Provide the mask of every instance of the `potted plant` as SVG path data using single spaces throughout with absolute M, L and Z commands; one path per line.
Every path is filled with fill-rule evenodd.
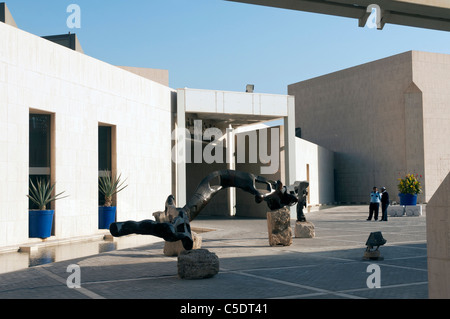
M 422 188 L 420 182 L 418 179 L 419 175 L 408 174 L 403 178 L 398 178 L 399 182 L 398 186 L 400 201 L 400 205 L 413 205 L 413 206 L 417 204 L 417 195 L 422 192 Z
M 38 209 L 29 209 L 29 238 L 39 238 L 44 239 L 50 237 L 53 223 L 54 210 L 48 210 L 47 205 L 52 202 L 66 197 L 60 197 L 64 192 L 58 194 L 53 196 L 55 184 L 51 185 L 49 180 L 37 179 L 36 186 L 30 178 L 29 196 L 28 194 L 27 196 L 33 203 L 37 205 Z
M 112 176 L 107 172 L 103 172 L 99 178 L 99 189 L 104 198 L 105 201 L 103 206 L 99 206 L 99 229 L 109 229 L 110 224 L 114 222 L 116 218 L 116 206 L 112 206 L 113 200 L 113 196 L 127 187 L 129 185 L 124 185 L 125 181 L 121 181 L 121 174 L 118 176 Z

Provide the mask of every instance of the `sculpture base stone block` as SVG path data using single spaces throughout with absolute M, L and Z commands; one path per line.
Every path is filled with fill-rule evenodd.
M 167 242 L 166 240 L 163 251 L 164 255 L 172 257 L 173 256 L 179 256 L 181 252 L 185 251 L 185 250 L 182 244 L 182 243 L 181 239 L 180 241 L 172 242 Z M 193 248 L 191 249 L 200 249 L 202 245 L 202 237 L 196 233 L 195 232 L 191 232 L 192 237 L 193 241 Z
M 219 259 L 216 254 L 206 249 L 195 249 L 197 250 L 182 251 L 178 257 L 178 274 L 179 278 L 184 279 L 198 279 L 211 278 L 219 272 Z
M 384 260 L 384 259 L 381 255 L 381 254 L 379 250 L 375 250 L 373 251 L 365 251 L 363 257 L 364 260 Z
M 296 238 L 314 238 L 315 236 L 315 225 L 310 222 L 301 222 L 297 221 L 295 225 L 295 231 L 294 233 Z
M 277 210 L 268 212 L 267 215 L 268 233 L 270 246 L 275 246 L 279 245 L 286 246 L 290 246 L 292 243 L 292 232 L 290 224 L 290 212 L 288 208 L 284 208 Z

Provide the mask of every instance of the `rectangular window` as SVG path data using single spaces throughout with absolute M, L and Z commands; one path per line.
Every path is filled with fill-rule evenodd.
M 50 155 L 51 151 L 51 116 L 46 114 L 30 114 L 29 119 L 29 166 L 35 170 L 40 169 L 40 172 L 45 172 L 48 168 L 48 174 L 50 174 L 50 165 L 51 159 Z
M 100 124 L 98 127 L 98 163 L 99 177 L 106 175 L 104 174 L 111 176 L 114 169 L 113 155 L 114 153 L 114 144 L 115 136 L 114 138 L 115 131 L 115 127 L 104 124 Z M 105 200 L 99 190 L 99 206 L 104 205 Z
M 36 114 L 30 113 L 29 118 L 29 176 L 35 185 L 38 179 L 45 180 L 50 180 L 51 170 L 51 115 L 47 114 Z M 39 209 L 33 202 L 29 201 L 29 205 L 30 209 Z
M 98 153 L 99 171 L 107 171 L 111 172 L 112 168 L 111 143 L 111 133 L 112 129 L 111 126 L 99 126 L 98 129 L 99 140 L 98 149 Z

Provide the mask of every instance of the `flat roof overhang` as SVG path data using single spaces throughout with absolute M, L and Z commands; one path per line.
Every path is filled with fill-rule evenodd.
M 370 5 L 378 5 L 381 10 L 381 30 L 385 23 L 400 25 L 430 29 L 445 31 L 450 31 L 450 0 L 225 0 L 236 2 L 266 6 L 316 13 L 325 14 L 344 17 L 358 19 L 358 26 L 364 27 L 370 14 L 367 10 Z
M 293 97 L 288 95 L 268 94 L 239 92 L 185 88 L 183 89 L 178 89 L 178 94 L 182 94 L 179 100 L 180 106 L 179 112 L 181 111 L 187 114 L 194 114 L 197 119 L 206 120 L 211 120 L 215 122 L 215 127 L 222 128 L 232 125 L 233 127 L 244 126 L 283 118 L 289 116 L 290 112 L 288 108 L 293 107 Z

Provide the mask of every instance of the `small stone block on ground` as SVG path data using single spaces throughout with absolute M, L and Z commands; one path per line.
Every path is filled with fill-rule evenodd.
M 110 241 L 111 242 L 115 241 L 115 237 L 114 236 L 110 234 L 106 234 L 103 239 L 106 241 Z
M 290 222 L 290 213 L 289 209 L 285 207 L 281 209 L 273 211 L 268 212 L 267 215 L 268 232 L 269 242 L 270 246 L 275 246 L 279 245 L 286 246 L 290 246 L 292 243 L 292 232 Z
M 219 259 L 216 254 L 206 249 L 194 249 L 196 250 L 182 251 L 178 257 L 178 274 L 179 278 L 184 279 L 203 279 L 212 277 L 219 272 Z
M 315 236 L 315 229 L 314 224 L 313 224 L 310 222 L 302 222 L 296 221 L 295 228 L 295 237 L 298 238 L 314 238 Z
M 185 251 L 185 250 L 182 244 L 182 243 L 181 239 L 180 241 L 172 242 L 167 242 L 166 240 L 163 251 L 164 255 L 169 256 L 179 256 L 181 252 Z M 192 237 L 193 241 L 193 248 L 191 249 L 200 249 L 202 245 L 202 236 L 201 236 L 194 232 L 191 232 Z

